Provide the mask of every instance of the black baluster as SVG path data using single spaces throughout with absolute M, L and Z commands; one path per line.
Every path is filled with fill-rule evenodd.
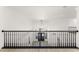
M 70 47 L 70 31 L 69 33 L 69 49 Z
M 10 42 L 9 40 L 10 47 L 11 49 L 11 32 L 9 32 L 9 36 Z
M 62 42 L 61 35 L 61 31 L 60 33 L 60 47 L 62 47 Z
M 17 47 L 17 38 L 18 40 L 17 35 L 17 31 L 16 34 L 16 49 Z
M 57 48 L 57 31 L 56 33 L 56 41 L 55 42 Z
M 16 45 L 15 44 L 15 31 L 14 34 L 14 49 Z
M 6 46 L 6 34 L 5 36 L 6 32 L 4 32 L 4 49 Z
M 66 49 L 66 32 L 64 32 L 64 46 Z
M 52 47 L 55 47 L 55 35 L 57 35 L 53 32 L 54 33 L 53 38 L 54 36 L 53 40 L 53 44 L 54 46 Z
M 12 49 L 14 44 L 13 43 L 13 31 L 12 34 Z
M 5 49 L 7 46 L 7 35 L 5 31 Z
M 20 31 L 19 33 L 19 49 L 21 46 L 21 44 L 20 41 L 21 43 L 20 38 Z
M 7 48 L 7 32 L 5 32 L 6 38 L 5 37 L 6 41 L 5 39 L 6 43 L 5 44 Z
M 66 31 L 65 34 L 65 49 L 66 47 L 66 40 L 67 36 L 66 35 Z
M 70 33 L 68 33 L 68 47 L 70 47 Z
M 64 45 L 64 49 L 65 47 L 65 35 L 63 31 L 63 39 L 64 43 L 63 41 Z
M 61 35 L 62 45 L 62 49 L 63 47 L 63 33 L 61 31 Z
M 12 33 L 12 49 L 13 47 L 13 31 Z
M 60 47 L 60 31 L 59 33 L 59 49 Z
M 15 33 L 15 49 L 16 47 L 16 31 Z
M 72 41 L 73 37 L 72 39 L 73 30 L 71 33 L 71 49 L 73 47 L 72 42 L 73 44 L 73 39 Z
M 16 37 L 15 35 L 16 39 L 15 37 L 16 43 L 16 49 L 17 47 L 17 33 L 16 31 Z
M 18 47 L 19 45 L 19 32 L 17 32 L 17 39 L 18 37 L 17 42 L 17 48 L 20 48 Z
M 22 34 L 21 36 L 22 33 L 20 31 L 20 41 L 19 39 L 20 43 L 20 47 L 23 47 L 23 43 L 22 45 L 23 40 L 21 41 L 22 36 L 21 38 Z
M 61 45 L 61 49 L 62 47 L 62 33 L 60 31 L 60 35 Z
M 63 42 L 63 49 L 64 47 L 64 35 L 62 31 Z
M 67 41 L 66 43 L 67 45 L 68 48 L 68 31 L 67 34 L 67 40 L 66 38 Z
M 9 40 L 8 35 L 8 31 L 7 34 L 7 48 L 9 46 L 8 43 Z
M 66 44 L 68 48 L 68 31 L 66 34 L 67 35 Z
M 70 47 L 72 47 L 72 31 L 70 34 Z
M 61 42 L 60 31 L 59 34 L 59 47 L 61 47 Z
M 71 49 L 72 47 L 72 31 L 71 33 Z
M 12 46 L 12 31 L 11 33 L 11 48 Z
M 73 45 L 75 48 L 75 32 L 73 32 Z
M 55 39 L 55 33 L 53 31 L 53 40 L 52 38 L 53 42 L 53 48 L 55 45 L 54 41 Z
M 63 47 L 63 32 L 61 32 L 61 36 L 62 42 L 62 49 Z
M 9 31 L 8 33 L 8 48 L 9 46 Z
M 67 34 L 66 36 L 67 32 L 65 32 L 65 48 L 66 46 Z
M 18 49 L 19 47 L 19 31 L 18 33 Z
M 6 47 L 8 47 L 8 33 L 6 31 Z
M 19 47 L 19 31 L 18 33 L 18 49 Z
M 73 40 L 74 40 L 73 36 L 74 38 L 74 32 L 72 32 L 72 47 L 74 47 L 73 42 L 74 44 Z
M 13 48 L 15 48 L 14 41 L 14 31 L 13 34 Z
M 75 33 L 75 49 L 76 47 L 76 31 Z

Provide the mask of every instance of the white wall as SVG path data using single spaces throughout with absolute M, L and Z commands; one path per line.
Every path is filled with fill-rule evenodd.
M 4 35 L 2 32 L 4 20 L 3 21 L 4 16 L 3 15 L 4 7 L 0 7 L 0 50 L 2 48 L 4 43 L 3 44 L 4 40 L 3 34 Z
M 76 8 L 77 13 L 77 17 L 75 21 L 78 31 L 79 29 L 79 7 Z M 79 31 L 77 34 L 77 47 L 79 47 Z
M 37 28 L 37 30 L 40 26 L 40 20 L 43 20 L 44 22 L 43 27 L 47 27 L 47 29 L 53 29 L 51 30 L 58 29 L 63 29 L 61 30 L 66 29 L 68 28 L 66 27 L 73 24 L 70 24 L 70 21 L 72 23 L 73 22 L 72 18 L 73 20 L 76 16 L 76 10 L 74 8 L 70 7 L 65 8 L 59 7 L 5 7 L 4 10 L 4 21 L 5 19 L 4 23 L 4 27 L 3 25 L 4 29 L 10 29 L 8 30 L 13 29 L 11 30 L 15 29 L 13 30 L 18 29 L 24 29 L 22 30 L 26 29 L 24 30 L 28 29 L 32 29 Z
M 1 21 L 0 19 L 1 22 L 0 22 L 4 30 L 30 30 L 28 29 L 32 30 L 33 28 L 33 30 L 37 29 L 41 27 L 40 20 L 42 20 L 45 22 L 41 25 L 43 25 L 44 29 L 53 30 L 67 30 L 68 28 L 68 26 L 76 26 L 77 24 L 76 25 L 74 21 L 76 20 L 76 11 L 74 7 L 64 7 L 66 8 L 58 7 L 0 7 L 0 14 L 1 18 L 0 16 Z

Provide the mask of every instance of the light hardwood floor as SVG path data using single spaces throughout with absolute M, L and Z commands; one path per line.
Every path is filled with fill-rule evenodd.
M 24 48 L 26 49 L 1 49 L 0 52 L 79 52 L 79 49 L 77 48 L 72 48 L 74 49 L 70 48 L 57 48 L 55 49 L 56 48 L 52 48 L 50 49 L 48 48 L 44 49 L 46 48 L 40 49 L 42 48 L 38 49 L 37 48 L 33 49 L 30 49 Z

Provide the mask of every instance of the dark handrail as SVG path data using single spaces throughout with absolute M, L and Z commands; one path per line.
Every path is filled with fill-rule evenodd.
M 2 32 L 40 32 L 37 30 L 2 30 Z M 41 31 L 44 32 L 78 32 L 78 30 L 43 30 L 45 31 Z

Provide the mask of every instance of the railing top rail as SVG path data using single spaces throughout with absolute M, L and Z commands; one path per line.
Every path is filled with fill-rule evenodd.
M 2 32 L 40 32 L 37 30 L 2 30 Z M 44 32 L 78 32 L 78 30 L 43 30 L 45 31 L 41 31 Z

